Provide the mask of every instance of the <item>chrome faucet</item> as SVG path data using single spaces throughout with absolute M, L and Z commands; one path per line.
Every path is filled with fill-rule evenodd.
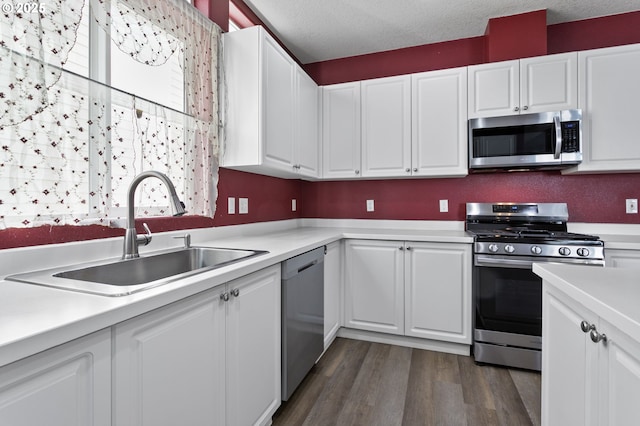
M 161 180 L 169 190 L 171 202 L 175 211 L 174 216 L 180 216 L 186 213 L 184 205 L 178 198 L 174 185 L 165 174 L 155 171 L 145 171 L 136 176 L 131 183 L 128 190 L 128 205 L 127 226 L 124 239 L 123 259 L 129 259 L 139 257 L 138 247 L 140 244 L 145 245 L 149 244 L 152 239 L 151 233 L 146 223 L 143 225 L 147 234 L 138 236 L 135 229 L 134 206 L 134 200 L 135 190 L 141 181 L 149 177 L 155 177 Z

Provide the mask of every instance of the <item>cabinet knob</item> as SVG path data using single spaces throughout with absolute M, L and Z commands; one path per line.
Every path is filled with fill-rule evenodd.
M 231 290 L 231 295 L 235 297 L 238 297 L 240 293 L 239 289 L 236 288 Z
M 415 173 L 419 172 L 418 171 L 418 168 L 414 168 L 413 171 Z
M 406 249 L 408 251 L 412 250 L 412 247 L 411 246 L 407 246 Z
M 519 110 L 519 107 L 515 107 L 514 110 L 516 112 L 520 111 Z
M 361 172 L 359 170 L 355 170 L 355 174 L 357 175 Z
M 411 172 L 411 169 L 410 168 L 406 168 L 406 172 L 409 173 Z
M 523 110 L 526 110 L 524 111 L 528 110 L 528 106 L 524 105 L 526 106 L 523 106 Z
M 583 332 L 586 333 L 596 328 L 595 325 L 590 324 L 585 320 L 584 320 L 580 323 L 580 327 Z
M 602 333 L 602 334 L 597 332 L 597 331 L 594 326 L 594 329 L 591 330 L 590 335 L 591 340 L 595 343 L 597 343 L 601 341 L 606 344 L 607 340 L 606 334 Z
M 223 292 L 225 293 L 220 294 L 220 299 L 225 302 L 227 302 L 229 299 L 229 293 L 227 292 Z
M 402 251 L 405 250 L 404 246 L 400 246 L 399 249 L 400 250 Z

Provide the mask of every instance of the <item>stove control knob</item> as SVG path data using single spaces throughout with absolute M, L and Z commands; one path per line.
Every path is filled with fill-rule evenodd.
M 531 252 L 534 254 L 538 255 L 541 254 L 542 250 L 539 246 L 532 246 L 531 248 Z
M 582 257 L 588 257 L 590 253 L 588 249 L 586 248 L 580 248 L 577 250 L 577 254 Z
M 488 246 L 488 250 L 493 253 L 496 253 L 499 249 L 498 245 L 494 243 L 493 243 Z
M 514 246 L 510 244 L 507 244 L 504 248 L 504 250 L 508 253 L 513 253 L 515 250 Z
M 560 247 L 559 250 L 559 254 L 563 256 L 568 256 L 571 254 L 571 250 L 567 247 Z

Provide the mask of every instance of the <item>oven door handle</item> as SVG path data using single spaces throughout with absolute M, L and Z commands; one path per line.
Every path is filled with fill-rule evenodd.
M 488 256 L 476 255 L 474 263 L 475 266 L 480 266 L 501 267 L 510 268 L 531 269 L 532 267 L 533 261 L 529 259 L 522 259 L 502 257 L 496 258 L 496 256 Z

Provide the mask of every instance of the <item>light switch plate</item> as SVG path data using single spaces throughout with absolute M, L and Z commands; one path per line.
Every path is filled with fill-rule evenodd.
M 439 206 L 440 212 L 448 212 L 448 200 L 444 199 L 446 200 L 439 200 Z
M 239 214 L 248 214 L 249 207 L 248 202 L 249 202 L 248 198 L 239 198 Z
M 235 201 L 235 197 L 228 197 L 228 214 L 235 214 L 236 210 Z
M 297 203 L 296 199 L 292 199 L 291 202 L 291 209 L 294 213 L 297 209 Z
M 373 212 L 375 209 L 374 204 L 374 200 L 366 200 L 366 211 L 369 212 Z

